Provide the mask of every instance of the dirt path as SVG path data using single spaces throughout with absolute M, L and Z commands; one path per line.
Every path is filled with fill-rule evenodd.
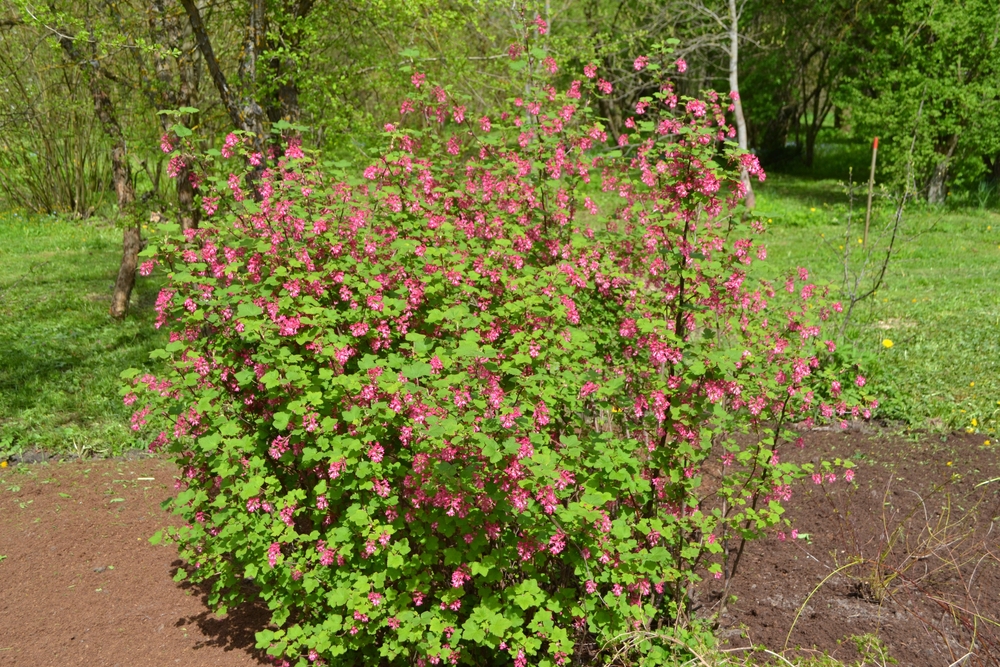
M 0 666 L 37 667 L 78 665 L 136 667 L 193 666 L 210 665 L 223 667 L 265 664 L 254 649 L 254 633 L 268 617 L 259 610 L 240 610 L 222 619 L 207 611 L 200 595 L 173 582 L 172 575 L 178 563 L 174 547 L 149 545 L 148 538 L 170 520 L 159 504 L 173 492 L 174 468 L 161 460 L 144 459 L 42 464 L 7 469 L 0 473 L 0 558 L 0 625 Z

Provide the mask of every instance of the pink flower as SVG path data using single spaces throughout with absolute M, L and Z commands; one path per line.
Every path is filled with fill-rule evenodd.
M 179 156 L 173 156 L 170 160 L 167 167 L 167 175 L 172 178 L 176 178 L 187 165 L 183 157 Z
M 637 330 L 636 321 L 631 318 L 625 318 L 620 325 L 619 333 L 622 337 L 631 339 L 637 335 Z
M 853 469 L 847 469 L 845 472 L 844 476 L 846 481 L 848 482 L 852 482 L 854 478 L 855 474 Z
M 163 153 L 169 153 L 174 150 L 174 146 L 171 142 L 169 134 L 166 133 L 161 136 L 161 142 L 160 146 Z
M 382 461 L 384 454 L 384 449 L 379 443 L 375 443 L 368 451 L 368 456 L 373 462 L 378 463 Z
M 864 376 L 858 375 L 855 380 L 855 382 L 856 386 L 860 388 L 865 386 L 866 382 L 866 378 Z
M 584 67 L 584 73 L 587 78 L 592 78 L 596 77 L 597 68 L 595 64 L 591 63 Z
M 271 568 L 275 567 L 279 556 L 281 552 L 281 545 L 276 542 L 271 544 L 268 550 L 267 555 L 268 562 Z
M 640 56 L 635 59 L 633 65 L 635 70 L 640 71 L 645 68 L 648 64 L 648 57 L 644 56 Z
M 687 68 L 687 62 L 683 59 L 678 59 L 675 63 L 679 73 L 684 73 Z
M 233 156 L 234 152 L 234 148 L 238 146 L 240 142 L 240 138 L 233 133 L 229 133 L 226 138 L 223 146 L 221 150 L 221 153 L 224 158 L 229 158 Z
M 452 588 L 462 588 L 466 582 L 470 580 L 471 576 L 461 568 L 454 570 L 451 579 Z
M 540 35 L 545 35 L 548 30 L 548 23 L 539 16 L 536 16 L 534 23 L 537 27 L 538 33 Z
M 151 260 L 141 263 L 139 270 L 139 274 L 142 276 L 148 276 L 152 273 L 154 266 L 154 262 Z
M 411 82 L 413 86 L 419 89 L 426 79 L 426 75 L 422 73 L 416 72 L 411 77 Z
M 382 601 L 383 597 L 380 593 L 374 592 L 368 593 L 368 598 L 370 602 L 373 606 L 379 606 Z

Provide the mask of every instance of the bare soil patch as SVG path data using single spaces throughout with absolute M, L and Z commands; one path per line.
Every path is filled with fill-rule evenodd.
M 984 446 L 984 436 L 964 433 L 912 442 L 898 437 L 845 433 L 805 433 L 805 448 L 785 447 L 782 455 L 793 461 L 847 458 L 859 464 L 853 484 L 846 483 L 841 475 L 833 484 L 816 485 L 809 479 L 797 484 L 786 515 L 800 538 L 769 538 L 748 544 L 728 594 L 736 596 L 722 615 L 720 631 L 731 647 L 763 644 L 777 653 L 786 648 L 799 655 L 828 655 L 849 663 L 861 658 L 852 637 L 875 634 L 899 665 L 944 667 L 964 658 L 960 665 L 1000 665 L 1000 479 L 1000 463 L 996 446 Z M 701 614 L 722 608 L 722 591 L 718 582 L 707 582 L 700 596 Z
M 71 665 L 136 667 L 197 666 L 242 667 L 267 663 L 254 648 L 254 634 L 269 618 L 265 611 L 254 607 L 232 611 L 223 619 L 208 611 L 199 592 L 171 580 L 179 563 L 174 548 L 150 545 L 147 538 L 173 519 L 159 506 L 173 491 L 175 467 L 159 459 L 133 460 L 98 460 L 18 466 L 0 471 L 0 557 L 0 652 L 0 667 L 62 667 Z
M 737 575 L 725 596 L 718 581 L 706 581 L 698 593 L 699 615 L 723 611 L 719 632 L 731 648 L 761 644 L 779 653 L 787 644 L 788 654 L 828 654 L 847 663 L 860 657 L 851 636 L 877 635 L 900 665 L 945 667 L 971 652 L 962 665 L 1000 665 L 1000 479 L 1000 464 L 995 447 L 983 447 L 983 436 L 961 434 L 912 442 L 901 438 L 859 433 L 809 432 L 803 450 L 787 446 L 781 454 L 789 459 L 849 458 L 857 463 L 855 482 L 816 485 L 807 479 L 796 487 L 787 515 L 801 537 L 748 542 Z M 251 605 L 219 618 L 208 610 L 201 592 L 171 579 L 180 563 L 172 546 L 150 546 L 147 538 L 174 519 L 159 507 L 172 492 L 176 468 L 161 459 L 118 460 L 33 463 L 0 470 L 0 557 L 0 667 L 13 666 L 242 666 L 270 664 L 255 647 L 254 633 L 269 622 L 267 610 Z

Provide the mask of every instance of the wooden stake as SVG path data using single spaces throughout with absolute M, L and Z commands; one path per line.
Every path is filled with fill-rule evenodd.
M 871 214 L 873 193 L 878 146 L 878 137 L 874 137 L 870 175 L 868 186 L 868 193 L 863 243 L 863 247 L 867 247 Z

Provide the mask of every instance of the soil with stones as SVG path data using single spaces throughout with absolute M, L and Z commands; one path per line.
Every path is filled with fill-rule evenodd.
M 871 653 L 867 664 L 884 664 L 880 650 L 903 665 L 945 667 L 967 655 L 963 665 L 1000 665 L 1000 525 L 1000 479 L 1000 447 L 984 446 L 982 436 L 962 434 L 913 442 L 891 436 L 813 431 L 805 434 L 804 448 L 786 447 L 781 456 L 792 461 L 848 458 L 857 464 L 854 482 L 799 483 L 788 506 L 785 541 L 772 537 L 747 544 L 728 590 L 718 580 L 705 581 L 696 594 L 699 616 L 719 615 L 719 633 L 732 649 L 759 645 L 788 656 L 825 653 L 849 663 L 862 657 L 853 637 L 878 636 L 880 644 L 861 643 Z M 0 469 L 0 666 L 234 666 L 270 664 L 255 647 L 254 633 L 266 625 L 270 614 L 258 605 L 232 610 L 222 618 L 210 612 L 200 591 L 172 580 L 179 563 L 173 547 L 149 545 L 148 537 L 173 520 L 159 506 L 172 493 L 175 470 L 167 461 L 148 459 L 34 463 Z

